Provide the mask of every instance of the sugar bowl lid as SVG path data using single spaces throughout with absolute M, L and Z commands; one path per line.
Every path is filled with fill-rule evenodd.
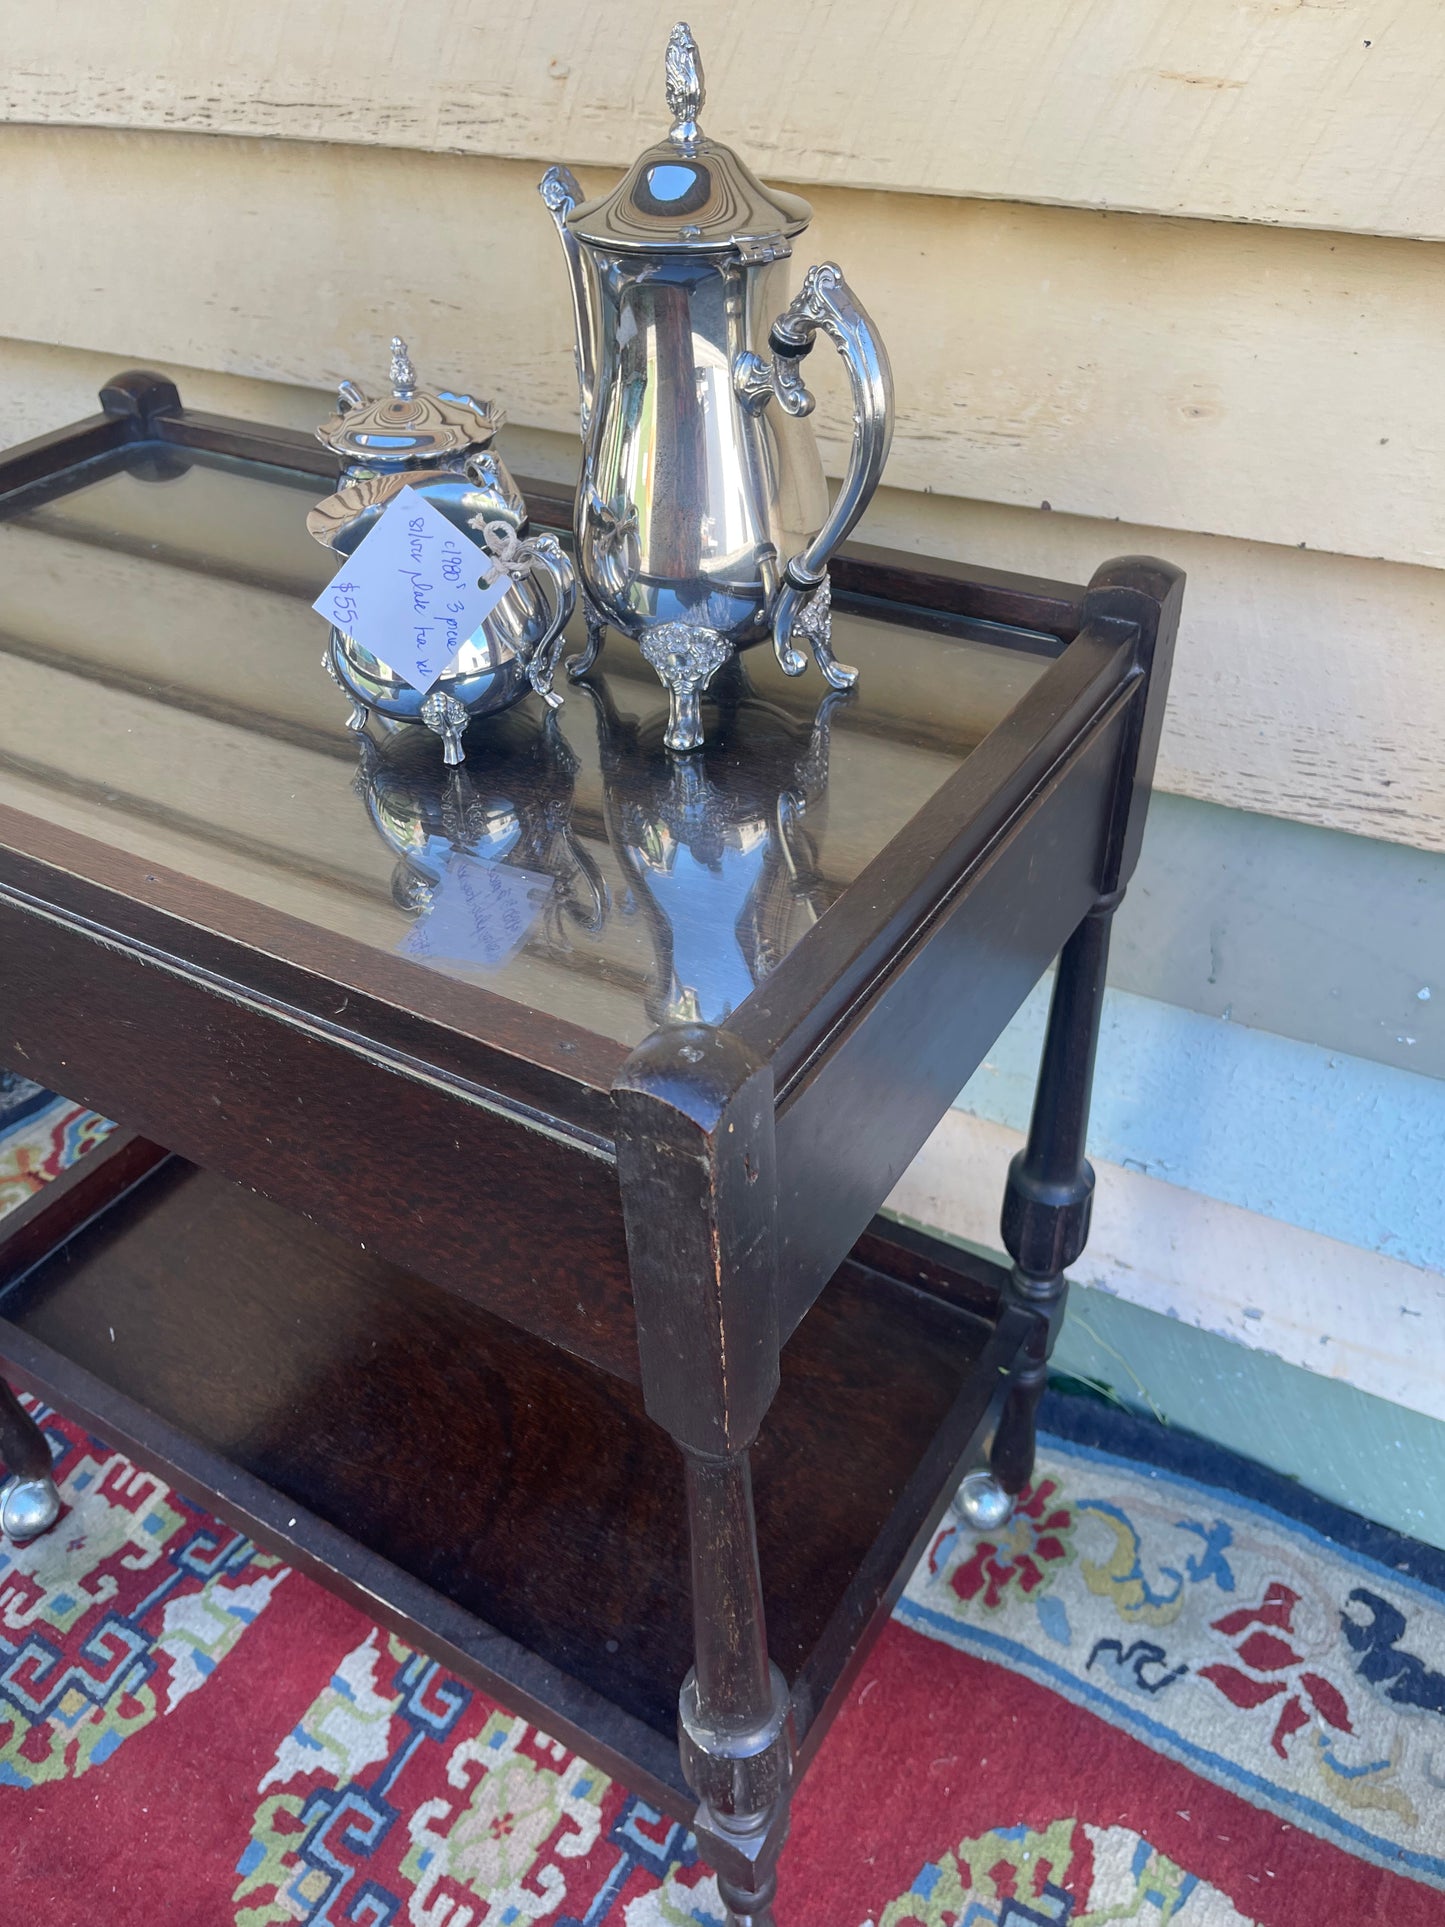
M 349 464 L 364 464 L 370 468 L 405 467 L 457 457 L 488 444 L 502 424 L 502 417 L 489 402 L 444 390 L 432 391 L 420 389 L 405 341 L 398 337 L 391 340 L 390 395 L 373 401 L 353 382 L 342 382 L 339 393 L 340 409 L 316 429 L 317 438 Z
M 574 209 L 566 223 L 580 241 L 614 252 L 686 253 L 736 248 L 752 259 L 788 254 L 788 239 L 801 231 L 811 219 L 812 207 L 798 196 L 763 185 L 732 149 L 706 138 L 696 121 L 705 99 L 703 69 L 697 45 L 686 23 L 675 25 L 666 54 L 666 97 L 674 122 L 667 139 L 645 151 L 612 193 Z

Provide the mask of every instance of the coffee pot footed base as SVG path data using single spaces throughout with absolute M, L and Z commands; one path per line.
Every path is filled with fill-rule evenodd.
M 683 754 L 703 746 L 700 702 L 722 665 L 740 652 L 729 638 L 707 625 L 675 620 L 643 628 L 633 640 L 669 693 L 669 720 L 664 739 L 667 748 Z M 781 666 L 790 677 L 804 673 L 808 660 L 794 644 L 795 640 L 805 643 L 826 683 L 834 690 L 843 691 L 856 685 L 858 670 L 837 660 L 831 649 L 831 588 L 826 570 L 820 580 L 805 591 L 789 583 L 781 594 L 774 629 L 774 646 Z M 578 681 L 596 664 L 611 624 L 583 591 L 587 641 L 581 654 L 567 662 L 568 676 Z

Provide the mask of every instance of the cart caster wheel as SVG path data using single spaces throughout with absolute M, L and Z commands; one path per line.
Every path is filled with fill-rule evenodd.
M 24 1543 L 44 1533 L 57 1521 L 61 1507 L 60 1495 L 52 1478 L 41 1476 L 27 1479 L 13 1477 L 0 1486 L 0 1532 L 15 1544 Z
M 952 1502 L 952 1510 L 962 1525 L 973 1531 L 996 1531 L 1007 1523 L 1013 1512 L 1014 1500 L 990 1471 L 978 1469 L 965 1476 Z

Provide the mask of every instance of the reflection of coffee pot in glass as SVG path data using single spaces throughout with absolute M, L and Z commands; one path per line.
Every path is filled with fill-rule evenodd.
M 694 749 L 702 742 L 698 698 L 733 651 L 770 636 L 785 671 L 802 673 L 804 642 L 832 687 L 847 687 L 855 675 L 831 653 L 827 561 L 858 519 L 879 482 L 892 431 L 891 377 L 884 347 L 834 264 L 810 268 L 795 299 L 786 301 L 787 259 L 812 210 L 797 196 L 764 187 L 732 151 L 704 136 L 696 121 L 705 97 L 698 51 L 685 24 L 677 26 L 668 45 L 666 73 L 672 132 L 641 156 L 613 192 L 586 205 L 570 172 L 553 167 L 541 186 L 562 240 L 572 280 L 584 455 L 576 513 L 576 565 L 588 603 L 588 665 L 610 623 L 632 637 L 670 691 L 669 748 Z M 798 370 L 821 330 L 843 354 L 853 391 L 854 439 L 849 469 L 830 512 L 819 450 L 806 418 L 814 404 Z
M 719 723 L 699 756 L 680 758 L 667 754 L 658 717 L 641 725 L 620 719 L 603 680 L 583 684 L 597 708 L 605 825 L 610 846 L 627 883 L 631 910 L 642 914 L 650 931 L 653 965 L 644 995 L 650 1021 L 722 1023 L 772 970 L 827 907 L 831 897 L 819 872 L 816 848 L 805 819 L 826 806 L 830 713 L 847 695 L 827 693 L 811 724 L 749 691 L 741 665 L 734 664 L 719 695 Z
M 485 753 L 470 766 L 441 765 L 424 737 L 409 731 L 392 731 L 380 746 L 363 734 L 355 785 L 378 832 L 396 857 L 391 897 L 416 920 L 400 944 L 403 953 L 445 968 L 494 968 L 528 942 L 541 941 L 551 955 L 567 951 L 572 933 L 597 933 L 605 922 L 608 890 L 591 855 L 573 833 L 571 822 L 577 761 L 549 712 L 542 719 L 516 709 L 485 724 Z

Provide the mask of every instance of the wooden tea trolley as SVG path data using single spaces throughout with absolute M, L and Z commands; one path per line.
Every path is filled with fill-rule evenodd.
M 126 1126 L 3 1224 L 0 1354 L 6 1373 L 695 1828 L 735 1922 L 768 1922 L 790 1795 L 963 1472 L 985 1455 L 1009 1494 L 1030 1476 L 1034 1413 L 1093 1189 L 1083 1147 L 1111 916 L 1139 854 L 1183 578 L 1144 557 L 1106 563 L 1086 589 L 855 546 L 834 567 L 835 647 L 863 670 L 858 691 L 836 697 L 753 650 L 704 705 L 705 748 L 680 758 L 662 748 L 666 693 L 621 639 L 550 721 L 535 701 L 472 729 L 461 772 L 421 733 L 351 739 L 317 661 L 325 633 L 309 606 L 329 572 L 303 521 L 335 470 L 305 436 L 185 410 L 168 381 L 129 373 L 103 390 L 101 414 L 0 457 L 0 1060 Z M 1009 1270 L 874 1215 L 1037 978 L 1059 958 L 1030 1138 L 1003 1191 Z M 5 1468 L 42 1497 L 49 1449 L 11 1396 L 0 1427 Z M 536 524 L 568 525 L 565 493 L 525 482 Z

